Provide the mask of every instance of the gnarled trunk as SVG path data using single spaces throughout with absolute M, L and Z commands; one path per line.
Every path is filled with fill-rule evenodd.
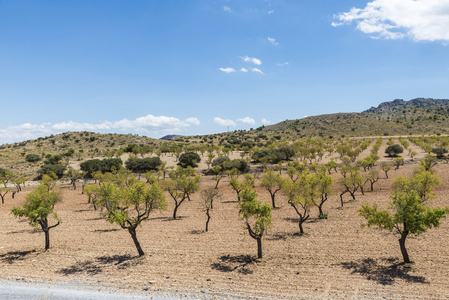
M 141 247 L 136 235 L 136 231 L 135 228 L 131 227 L 132 228 L 128 228 L 128 230 L 132 238 L 138 252 L 139 256 L 143 256 L 144 254 L 144 253 Z

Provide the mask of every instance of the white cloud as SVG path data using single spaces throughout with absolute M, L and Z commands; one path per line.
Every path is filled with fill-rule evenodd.
M 276 46 L 280 44 L 279 43 L 275 41 L 277 40 L 276 39 L 269 37 L 267 39 L 271 44 Z
M 268 10 L 268 14 L 273 14 L 274 12 L 274 10 L 270 10 L 269 12 Z
M 230 74 L 229 73 L 235 72 L 237 71 L 233 68 L 229 67 L 225 68 L 219 68 L 220 71 Z
M 249 117 L 246 117 L 244 118 L 236 120 L 243 123 L 254 125 L 255 124 L 255 120 Z
M 9 143 L 38 138 L 53 134 L 57 134 L 69 131 L 90 131 L 110 133 L 115 132 L 127 133 L 132 132 L 146 135 L 157 136 L 163 134 L 179 132 L 184 128 L 191 126 L 190 124 L 199 125 L 200 121 L 196 118 L 189 118 L 184 121 L 174 117 L 148 115 L 134 120 L 123 119 L 118 121 L 105 121 L 97 124 L 91 123 L 82 123 L 70 121 L 53 124 L 49 123 L 37 124 L 26 123 L 21 125 L 7 127 L 4 129 L 0 129 L 0 144 Z
M 245 56 L 243 57 L 241 57 L 243 61 L 252 63 L 256 65 L 261 65 L 262 63 L 263 62 L 259 59 L 253 57 Z
M 256 68 L 251 68 L 251 71 L 256 73 L 263 74 L 264 74 L 260 69 Z
M 261 121 L 262 124 L 265 125 L 271 124 L 271 121 L 266 120 L 268 119 L 263 118 Z
M 226 12 L 231 12 L 231 8 L 228 6 L 223 6 L 223 10 Z
M 200 124 L 200 123 L 199 119 L 195 117 L 192 117 L 185 120 L 188 124 L 189 123 L 199 126 Z
M 224 126 L 236 126 L 236 123 L 234 121 L 227 119 L 222 119 L 218 117 L 215 117 L 213 121 L 219 125 Z
M 281 66 L 280 67 L 289 65 L 289 62 L 285 62 L 283 63 L 277 63 L 277 66 Z
M 248 69 L 244 68 L 241 68 L 240 71 L 243 72 L 248 72 Z
M 449 41 L 449 0 L 375 0 L 368 3 L 365 8 L 353 8 L 348 12 L 344 12 L 334 16 L 341 22 L 333 22 L 332 26 L 336 27 L 344 24 L 357 23 L 357 29 L 367 34 L 370 34 L 373 38 L 400 39 L 408 36 L 417 41 Z

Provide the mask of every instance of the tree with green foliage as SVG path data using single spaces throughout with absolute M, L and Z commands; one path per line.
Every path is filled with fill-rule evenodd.
M 262 246 L 262 239 L 263 235 L 268 228 L 272 225 L 272 219 L 271 212 L 272 208 L 267 204 L 263 204 L 260 200 L 257 199 L 257 194 L 252 188 L 246 187 L 241 191 L 241 201 L 239 201 L 239 213 L 245 221 L 246 228 L 250 236 L 257 241 L 257 256 L 259 260 L 263 257 Z
M 212 180 L 216 182 L 214 189 L 218 189 L 219 182 L 224 178 L 222 168 L 219 164 L 211 169 L 213 176 Z
M 374 189 L 374 183 L 376 183 L 380 178 L 379 170 L 376 168 L 374 169 L 370 169 L 368 173 L 365 177 L 365 185 L 366 183 L 366 182 L 370 182 L 370 189 L 372 193 Z
M 130 170 L 134 173 L 142 174 L 151 171 L 156 171 L 162 163 L 161 159 L 158 157 L 148 157 L 146 158 L 129 158 L 125 163 L 125 165 L 126 169 Z
M 315 200 L 319 197 L 317 187 L 319 182 L 317 176 L 310 174 L 302 174 L 297 182 L 293 182 L 289 180 L 285 180 L 282 189 L 283 194 L 286 196 L 288 202 L 292 207 L 295 211 L 299 218 L 298 222 L 299 230 L 299 234 L 301 235 L 304 233 L 303 224 L 309 219 L 310 215 L 310 211 L 312 207 L 316 206 Z
M 372 206 L 362 205 L 362 209 L 358 210 L 359 214 L 367 220 L 367 227 L 375 226 L 380 229 L 385 229 L 390 231 L 394 231 L 400 236 L 399 243 L 402 256 L 405 263 L 411 263 L 405 244 L 406 240 L 409 234 L 419 235 L 424 232 L 433 227 L 439 227 L 441 218 L 444 218 L 449 211 L 449 207 L 443 208 L 433 208 L 423 205 L 423 200 L 415 189 L 395 189 L 391 195 L 392 202 L 390 204 L 392 211 L 388 210 L 379 210 L 376 203 Z M 407 185 L 412 186 L 411 182 Z
M 173 215 L 173 219 L 176 220 L 177 218 L 177 212 L 181 204 L 186 200 L 190 200 L 190 196 L 194 193 L 199 190 L 199 182 L 201 178 L 201 175 L 190 176 L 187 174 L 182 172 L 178 170 L 175 172 L 171 172 L 170 175 L 171 180 L 163 181 L 162 184 L 163 188 L 167 191 L 173 200 L 175 204 Z
M 60 192 L 53 190 L 48 190 L 47 186 L 41 184 L 26 196 L 26 202 L 20 207 L 14 207 L 11 211 L 14 216 L 19 217 L 27 217 L 30 225 L 34 227 L 39 225 L 45 234 L 45 250 L 50 249 L 50 230 L 60 224 L 60 220 L 55 211 L 54 210 L 54 205 L 62 200 Z M 53 225 L 49 225 L 49 216 L 52 216 L 57 222 Z
M 340 194 L 341 206 L 342 208 L 344 204 L 343 197 L 344 194 L 349 193 L 354 201 L 355 199 L 355 193 L 359 188 L 362 189 L 364 184 L 362 176 L 361 176 L 359 167 L 350 165 L 342 167 L 341 172 L 343 176 L 338 182 L 343 188 Z
M 395 170 L 398 170 L 400 166 L 404 165 L 404 159 L 401 157 L 396 157 L 393 159 L 393 163 L 395 167 Z
M 184 168 L 185 168 L 189 166 L 193 168 L 197 166 L 197 165 L 201 160 L 200 156 L 197 153 L 193 152 L 185 152 L 185 153 L 180 154 L 178 166 L 179 165 Z
M 401 153 L 403 153 L 403 147 L 397 144 L 393 144 L 393 145 L 388 146 L 385 151 L 386 154 L 390 157 L 395 157 L 399 155 Z
M 155 210 L 165 210 L 167 205 L 164 193 L 160 186 L 156 183 L 149 185 L 142 182 L 136 182 L 128 186 L 119 186 L 110 182 L 106 182 L 98 186 L 94 194 L 94 203 L 99 206 L 104 210 L 104 216 L 108 222 L 118 224 L 123 229 L 127 229 L 132 238 L 138 252 L 139 256 L 143 256 L 144 252 L 137 238 L 136 229 L 141 223 L 149 218 L 149 214 Z
M 388 172 L 392 169 L 393 165 L 389 162 L 381 162 L 380 165 L 380 169 L 381 167 L 382 171 L 384 171 L 386 178 L 390 178 L 388 176 Z
M 76 190 L 76 182 L 77 180 L 82 178 L 82 173 L 79 171 L 71 167 L 69 167 L 66 173 L 67 178 L 69 178 L 73 187 L 74 190 Z
M 248 174 L 245 174 L 244 179 L 243 181 L 239 181 L 237 177 L 232 177 L 229 183 L 232 188 L 233 188 L 237 195 L 238 201 L 239 203 L 241 200 L 240 193 L 242 192 L 244 188 L 254 188 L 255 186 L 255 179 L 252 175 Z
M 438 162 L 436 157 L 429 155 L 427 155 L 424 159 L 420 161 L 420 165 L 424 170 L 428 171 L 432 169 Z
M 260 186 L 267 190 L 270 194 L 273 208 L 276 208 L 275 201 L 275 197 L 277 192 L 281 190 L 283 182 L 283 178 L 280 174 L 276 173 L 272 170 L 265 170 L 262 175 Z
M 14 178 L 14 174 L 11 170 L 3 169 L 5 168 L 0 168 L 0 180 L 1 184 L 0 189 L 0 195 L 2 202 L 3 205 L 5 197 L 8 193 L 12 191 L 12 190 L 9 186 L 8 188 L 8 183 Z
M 431 152 L 437 155 L 437 158 L 443 158 L 446 153 L 448 153 L 448 150 L 446 148 L 440 147 L 436 147 L 438 148 L 433 148 Z
M 315 174 L 317 175 L 319 179 L 319 183 L 317 187 L 318 193 L 318 202 L 315 202 L 315 207 L 316 205 L 319 211 L 319 218 L 322 219 L 327 219 L 327 215 L 323 210 L 323 206 L 326 201 L 327 201 L 329 196 L 333 194 L 332 188 L 333 182 L 333 178 L 329 175 L 327 175 L 323 172 L 319 173 Z

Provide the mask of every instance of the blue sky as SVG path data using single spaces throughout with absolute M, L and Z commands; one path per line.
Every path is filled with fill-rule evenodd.
M 167 134 L 191 135 L 217 133 L 229 130 L 247 129 L 312 115 L 341 112 L 358 112 L 397 98 L 408 100 L 419 97 L 449 98 L 449 0 L 379 0 L 369 1 L 327 0 L 317 1 L 295 0 L 174 0 L 154 1 L 96 0 L 63 1 L 0 0 L 0 144 L 20 141 L 63 132 L 84 130 L 108 133 L 132 133 L 157 138 Z

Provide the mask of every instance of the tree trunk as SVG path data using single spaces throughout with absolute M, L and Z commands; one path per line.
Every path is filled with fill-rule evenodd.
M 137 250 L 139 254 L 139 256 L 143 256 L 144 254 L 144 253 L 137 238 L 135 228 L 128 228 L 129 233 L 130 233 Z
M 45 236 L 45 250 L 48 250 L 50 247 L 50 239 L 49 230 L 47 229 L 48 230 L 44 230 Z
M 409 258 L 408 253 L 405 246 L 405 241 L 408 234 L 407 230 L 406 232 L 405 230 L 402 234 L 400 239 L 399 240 L 400 247 L 401 251 L 404 261 L 404 263 L 409 263 L 411 262 Z
M 374 181 L 370 181 L 371 185 L 371 192 L 373 192 Z
M 175 206 L 173 214 L 173 219 L 176 220 L 176 216 L 178 208 L 180 204 L 175 204 Z
M 322 207 L 324 203 L 325 202 L 321 202 L 318 206 L 319 212 L 319 217 L 323 217 L 324 215 L 324 211 L 323 213 Z
M 207 218 L 205 231 L 208 232 L 208 226 L 211 216 L 210 218 L 209 210 L 206 211 Z
M 257 256 L 259 260 L 260 259 L 263 257 L 262 248 L 262 239 L 263 238 L 260 237 L 256 238 L 257 242 L 257 249 L 258 247 L 257 254 L 258 252 Z
M 301 236 L 304 232 L 302 224 L 303 224 L 305 220 L 301 217 L 303 216 L 300 216 L 299 223 L 299 233 Z
M 276 208 L 275 203 L 275 194 L 274 193 L 270 193 L 272 202 L 272 207 L 275 208 Z

